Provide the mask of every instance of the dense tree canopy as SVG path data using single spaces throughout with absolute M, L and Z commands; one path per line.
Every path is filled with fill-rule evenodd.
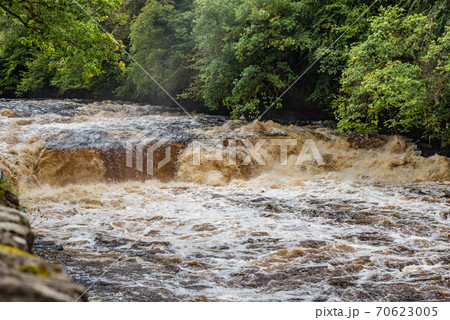
M 192 1 L 163 1 L 149 0 L 141 9 L 139 15 L 131 22 L 130 31 L 131 52 L 140 65 L 132 64 L 126 69 L 126 82 L 118 89 L 118 93 L 133 92 L 134 97 L 149 96 L 164 97 L 164 93 L 142 69 L 143 68 L 153 76 L 163 87 L 174 95 L 181 94 L 188 85 L 193 73 L 189 68 L 194 50 L 194 45 L 191 39 L 191 22 L 192 18 L 191 7 Z
M 374 4 L 374 0 L 231 0 L 227 1 L 211 0 L 0 0 L 0 95 L 32 95 L 49 88 L 53 90 L 85 89 L 95 96 L 109 91 L 119 98 L 159 101 L 165 95 L 145 72 L 150 74 L 173 95 L 216 110 L 227 111 L 235 118 L 242 116 L 256 117 L 276 101 L 274 108 L 296 109 L 300 114 L 305 104 L 313 102 L 320 109 L 334 111 L 340 130 L 409 132 L 416 129 L 428 137 L 449 140 L 449 1 L 404 0 L 400 1 L 379 0 Z M 309 74 L 295 85 L 283 99 L 276 100 L 306 69 Z M 123 52 L 122 48 L 130 52 L 139 66 Z M 320 61 L 308 68 L 320 56 Z
M 15 90 L 19 93 L 32 91 L 40 88 L 45 85 L 51 85 L 62 89 L 77 88 L 90 88 L 100 79 L 96 78 L 105 74 L 105 64 L 120 65 L 120 52 L 115 44 L 86 13 L 89 13 L 96 21 L 103 22 L 109 19 L 109 15 L 113 14 L 121 4 L 122 0 L 100 0 L 95 2 L 84 0 L 73 1 L 69 0 L 54 1 L 50 0 L 13 0 L 7 1 L 1 0 L 0 5 L 0 21 L 2 25 L 0 60 L 2 70 L 14 77 L 4 89 Z M 111 19 L 115 23 L 120 22 L 122 16 L 118 15 Z M 19 60 L 12 60 L 10 53 L 17 56 Z M 84 8 L 85 12 L 79 6 Z
M 450 65 L 449 39 L 450 27 L 438 40 L 433 34 L 433 23 L 428 21 L 422 14 L 405 15 L 402 9 L 395 7 L 382 10 L 382 14 L 372 19 L 370 34 L 366 40 L 353 47 L 349 56 L 349 64 L 342 76 L 340 94 L 334 102 L 339 128 L 343 130 L 366 130 L 376 131 L 380 128 L 392 128 L 395 132 L 408 131 L 414 128 L 423 129 L 430 136 L 448 138 L 450 121 L 449 94 L 449 77 L 448 72 Z

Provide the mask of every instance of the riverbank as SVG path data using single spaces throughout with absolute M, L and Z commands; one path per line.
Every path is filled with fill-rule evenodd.
M 72 282 L 67 276 L 63 266 L 45 261 L 32 253 L 34 237 L 32 232 L 28 215 L 22 211 L 17 197 L 11 190 L 8 176 L 0 168 L 0 293 L 0 301 L 9 302 L 17 301 L 26 302 L 44 302 L 48 301 L 59 302 L 68 302 L 77 300 L 84 292 L 84 288 Z M 86 294 L 79 301 L 87 301 Z

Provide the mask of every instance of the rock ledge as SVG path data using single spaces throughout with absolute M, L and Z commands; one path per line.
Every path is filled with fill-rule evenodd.
M 83 286 L 75 284 L 67 277 L 64 267 L 60 265 L 48 262 L 32 254 L 31 253 L 34 237 L 31 230 L 28 218 L 26 214 L 14 208 L 3 206 L 4 202 L 0 206 L 0 301 L 12 302 L 17 301 L 27 302 L 36 301 L 42 302 L 49 301 L 55 302 L 59 301 L 64 302 L 76 301 L 83 294 L 85 290 Z M 87 301 L 87 296 L 85 295 L 78 301 Z M 0 191 L 4 191 L 0 184 Z

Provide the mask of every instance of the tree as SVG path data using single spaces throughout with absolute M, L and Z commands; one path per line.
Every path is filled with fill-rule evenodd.
M 351 0 L 338 1 L 318 0 L 305 0 L 301 2 L 301 16 L 299 20 L 305 33 L 308 33 L 311 40 L 308 46 L 307 59 L 307 64 L 300 64 L 299 67 L 302 71 L 305 69 L 319 57 L 321 57 L 316 66 L 309 71 L 310 75 L 314 80 L 314 90 L 307 99 L 321 103 L 325 106 L 329 105 L 333 97 L 337 92 L 339 88 L 339 81 L 343 71 L 347 66 L 349 55 L 349 50 L 352 44 L 363 41 L 367 38 L 369 30 L 369 18 L 375 15 L 376 11 L 375 7 L 369 7 L 373 4 L 373 0 L 361 0 L 357 1 Z M 322 54 L 328 49 L 325 55 Z
M 417 13 L 422 14 L 427 16 L 428 20 L 433 22 L 434 26 L 433 30 L 436 36 L 440 36 L 444 32 L 446 27 L 449 26 L 450 6 L 449 0 L 402 0 L 400 2 L 402 7 L 410 14 Z
M 78 0 L 79 4 L 84 8 L 85 12 L 74 2 L 69 0 L 54 1 L 50 0 L 11 0 L 0 2 L 0 15 L 12 19 L 16 25 L 22 25 L 22 29 L 10 26 L 8 30 L 17 30 L 16 37 L 20 38 L 18 47 L 26 47 L 30 49 L 33 59 L 26 60 L 26 70 L 22 72 L 20 83 L 16 89 L 20 92 L 32 90 L 44 86 L 46 82 L 61 89 L 78 88 L 90 88 L 96 81 L 95 77 L 99 77 L 104 73 L 105 65 L 113 65 L 120 66 L 121 52 L 117 46 L 86 13 L 99 22 L 105 22 L 121 3 L 121 0 L 99 0 L 94 2 L 85 0 Z
M 288 62 L 288 57 L 298 51 L 306 47 L 307 39 L 300 31 L 297 21 L 299 13 L 299 3 L 291 0 L 269 0 L 265 1 L 241 0 L 228 1 L 224 3 L 217 0 L 196 0 L 195 5 L 195 23 L 193 32 L 198 51 L 195 66 L 199 74 L 190 91 L 190 95 L 204 100 L 206 105 L 212 109 L 216 109 L 225 106 L 229 108 L 233 117 L 238 117 L 243 114 L 255 117 L 265 108 L 269 107 L 283 90 L 294 80 L 296 76 Z M 281 103 L 276 104 L 280 107 Z
M 21 43 L 21 39 L 27 35 L 27 31 L 24 27 L 15 24 L 10 20 L 3 16 L 0 16 L 0 94 L 5 93 L 14 93 L 21 82 L 21 76 L 27 69 L 27 64 L 30 60 L 36 54 L 36 50 L 25 44 Z
M 188 94 L 201 100 L 212 109 L 227 107 L 235 118 L 243 114 L 252 117 L 257 117 L 261 111 L 272 105 L 297 77 L 318 57 L 368 8 L 372 1 L 339 1 L 305 0 L 301 1 L 287 0 L 235 0 L 224 3 L 216 0 L 196 0 L 195 5 L 195 20 L 193 32 L 198 51 L 195 57 L 195 67 L 199 73 Z M 350 44 L 365 38 L 369 25 L 363 21 L 350 29 L 317 65 L 309 71 L 310 83 L 305 84 L 313 90 L 306 90 L 301 98 L 315 100 L 325 104 L 338 87 L 338 81 L 347 60 L 347 49 Z M 282 107 L 282 99 L 275 106 Z
M 448 139 L 450 117 L 448 94 L 449 48 L 449 28 L 440 39 L 436 40 L 433 34 L 433 23 L 428 21 L 426 17 L 420 14 L 405 15 L 405 10 L 395 7 L 389 7 L 386 9 L 382 8 L 380 15 L 372 19 L 370 27 L 370 36 L 364 41 L 354 46 L 350 52 L 349 65 L 345 70 L 341 79 L 341 87 L 339 95 L 333 103 L 339 130 L 377 131 L 389 128 L 395 132 L 408 132 L 414 129 L 421 129 L 426 136 Z
M 173 1 L 169 0 L 148 0 L 136 19 L 132 21 L 130 29 L 131 52 L 139 65 L 132 63 L 127 70 L 127 80 L 118 91 L 120 95 L 132 92 L 134 98 L 141 97 L 151 97 L 154 101 L 165 97 L 164 93 L 142 69 L 142 67 L 169 92 L 175 95 L 183 92 L 189 85 L 192 74 L 190 67 L 194 44 L 191 39 L 191 12 L 192 0 Z

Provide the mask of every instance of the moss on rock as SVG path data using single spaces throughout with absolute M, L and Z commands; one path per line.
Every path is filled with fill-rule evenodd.
M 26 256 L 34 258 L 39 259 L 38 257 L 32 254 L 14 247 L 8 246 L 1 244 L 0 245 L 0 250 L 7 251 L 7 252 L 19 255 Z
M 0 171 L 0 205 L 2 205 L 20 210 L 21 208 L 14 186 L 14 182 L 12 178 L 7 175 L 1 170 Z
M 24 266 L 21 266 L 19 269 L 20 271 L 38 276 L 49 277 L 51 277 L 51 273 L 47 267 L 39 265 L 28 265 Z

